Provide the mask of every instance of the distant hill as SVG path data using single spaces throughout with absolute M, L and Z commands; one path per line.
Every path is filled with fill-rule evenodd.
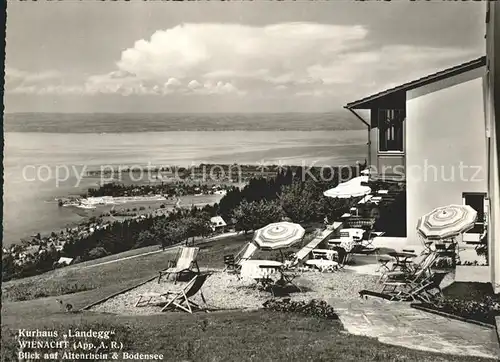
M 280 130 L 298 130 L 302 131 L 317 130 L 349 130 L 364 129 L 363 124 L 347 111 L 340 111 L 328 113 L 265 113 L 231 114 L 227 113 L 213 114 L 161 114 L 153 113 L 135 114 L 99 113 L 94 114 L 44 113 L 13 113 L 4 115 L 4 131 L 9 132 L 81 133 L 117 133 L 140 132 L 183 131 L 220 131 L 243 130 L 273 131 Z

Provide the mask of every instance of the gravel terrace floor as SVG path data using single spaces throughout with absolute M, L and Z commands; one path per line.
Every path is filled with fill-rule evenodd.
M 347 270 L 321 273 L 314 271 L 305 271 L 293 281 L 303 292 L 293 291 L 288 296 L 293 300 L 302 300 L 306 301 L 314 299 L 325 300 L 333 298 L 348 301 L 359 299 L 359 291 L 363 289 L 377 290 L 377 276 L 360 274 Z M 202 289 L 209 310 L 249 310 L 261 308 L 263 303 L 272 297 L 272 293 L 257 289 L 254 280 L 240 280 L 234 275 L 219 271 L 217 271 L 210 275 Z M 179 290 L 186 284 L 182 282 L 175 284 L 170 280 L 163 280 L 158 284 L 157 280 L 154 280 L 110 299 L 91 308 L 90 311 L 126 315 L 146 315 L 159 313 L 164 300 L 159 299 L 146 306 L 136 307 L 134 306 L 141 294 L 151 292 L 160 293 L 166 291 Z M 197 303 L 203 305 L 201 297 L 199 293 L 191 299 Z

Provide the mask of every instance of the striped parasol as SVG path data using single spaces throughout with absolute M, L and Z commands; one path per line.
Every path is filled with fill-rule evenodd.
M 338 198 L 344 198 L 359 197 L 367 195 L 371 192 L 371 188 L 367 186 L 362 185 L 361 182 L 367 182 L 369 177 L 367 176 L 359 176 L 348 181 L 340 184 L 334 188 L 328 190 L 323 193 L 325 197 Z
M 417 231 L 423 236 L 428 239 L 435 240 L 447 239 L 455 237 L 473 228 L 477 218 L 477 212 L 471 207 L 467 205 L 448 205 L 448 206 L 436 208 L 431 212 L 423 216 L 418 220 L 417 227 Z
M 301 225 L 289 222 L 279 222 L 270 224 L 256 231 L 253 239 L 260 248 L 266 250 L 273 250 L 287 248 L 302 240 L 305 232 Z

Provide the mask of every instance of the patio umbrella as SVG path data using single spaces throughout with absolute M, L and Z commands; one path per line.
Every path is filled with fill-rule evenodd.
M 435 209 L 431 212 L 423 216 L 418 220 L 417 227 L 417 231 L 423 236 L 428 239 L 435 240 L 447 239 L 455 237 L 473 228 L 477 218 L 477 212 L 471 207 L 467 205 L 447 205 L 449 206 L 440 207 Z
M 287 248 L 302 240 L 305 233 L 304 229 L 301 225 L 289 222 L 280 222 L 276 223 L 272 223 L 256 231 L 253 238 L 254 242 L 262 249 L 267 250 L 274 250 Z
M 344 198 L 359 197 L 367 195 L 371 192 L 371 188 L 367 186 L 361 185 L 362 182 L 368 182 L 369 176 L 360 176 L 352 179 L 346 182 L 340 184 L 334 188 L 328 190 L 323 193 L 325 197 L 338 198 Z

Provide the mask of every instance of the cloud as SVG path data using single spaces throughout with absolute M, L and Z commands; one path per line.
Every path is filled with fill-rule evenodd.
M 53 70 L 49 70 L 41 72 L 30 72 L 21 70 L 14 68 L 7 67 L 5 71 L 5 86 L 7 89 L 11 88 L 22 88 L 31 89 L 31 87 L 46 81 L 53 81 L 61 78 L 63 76 L 60 72 Z
M 116 68 L 105 74 L 94 75 L 82 80 L 79 84 L 53 83 L 61 75 L 54 71 L 36 74 L 15 70 L 8 71 L 10 86 L 15 79 L 17 83 L 8 89 L 15 93 L 48 94 L 103 94 L 167 96 L 171 94 L 190 95 L 246 96 L 265 97 L 270 95 L 308 97 L 327 97 L 341 101 L 349 101 L 353 97 L 361 97 L 386 88 L 391 84 L 405 82 L 473 58 L 479 55 L 466 49 L 449 47 L 430 47 L 408 44 L 394 44 L 375 48 L 368 29 L 359 25 L 332 25 L 313 23 L 284 23 L 257 27 L 235 24 L 209 24 L 202 23 L 179 25 L 169 29 L 156 31 L 149 39 L 141 39 L 122 52 L 115 64 Z
M 133 47 L 122 52 L 121 58 L 117 63 L 118 68 L 145 78 L 163 79 L 173 77 L 180 79 L 193 78 L 215 79 L 223 81 L 248 78 L 267 80 L 278 79 L 284 76 L 289 76 L 295 79 L 307 77 L 306 68 L 310 65 L 345 51 L 367 36 L 367 30 L 360 26 L 344 26 L 307 23 L 284 23 L 260 27 L 256 27 L 234 24 L 183 24 L 170 29 L 156 31 L 149 40 L 138 40 Z
M 203 85 L 198 82 L 199 81 L 193 80 L 188 83 L 188 88 L 194 90 L 196 89 L 203 88 Z

